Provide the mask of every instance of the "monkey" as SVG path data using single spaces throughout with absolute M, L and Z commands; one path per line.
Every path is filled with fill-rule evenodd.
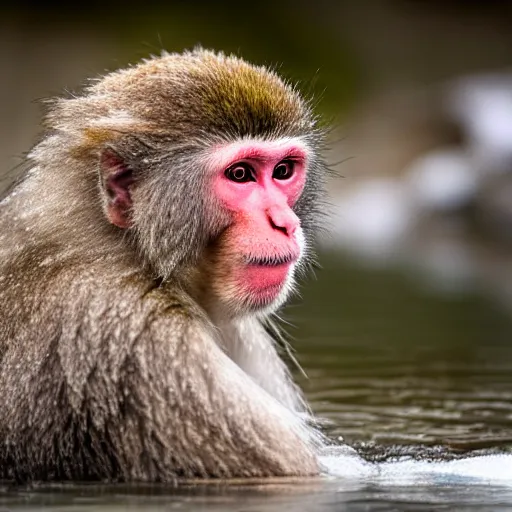
M 66 481 L 175 482 L 182 478 L 244 478 L 318 475 L 321 471 L 318 453 L 324 441 L 303 395 L 279 353 L 273 316 L 293 292 L 296 280 L 312 268 L 315 236 L 320 228 L 328 167 L 322 155 L 326 132 L 309 99 L 270 68 L 253 65 L 238 56 L 197 48 L 179 53 L 163 53 L 93 80 L 78 94 L 49 100 L 42 137 L 28 154 L 24 174 L 0 204 L 0 478 L 21 481 Z

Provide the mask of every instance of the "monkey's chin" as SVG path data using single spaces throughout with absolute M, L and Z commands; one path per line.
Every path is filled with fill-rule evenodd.
M 277 266 L 249 265 L 245 270 L 243 277 L 243 288 L 245 293 L 244 304 L 247 309 L 253 312 L 259 311 L 266 312 L 270 312 L 278 308 L 286 299 L 289 293 L 291 286 L 294 265 L 289 263 Z
M 282 285 L 278 285 L 272 286 L 262 289 L 256 291 L 252 290 L 249 295 L 249 300 L 257 307 L 265 307 L 271 304 L 278 299 L 283 291 L 284 287 L 284 282 Z
M 288 295 L 290 287 L 285 285 L 278 287 L 274 287 L 262 290 L 248 292 L 242 300 L 238 301 L 236 309 L 235 316 L 244 316 L 247 314 L 253 314 L 264 317 L 276 311 L 285 301 Z

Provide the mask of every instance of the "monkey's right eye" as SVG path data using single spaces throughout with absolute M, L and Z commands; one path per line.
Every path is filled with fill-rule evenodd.
M 256 181 L 254 175 L 254 171 L 252 167 L 248 164 L 244 163 L 237 163 L 228 168 L 225 172 L 225 176 L 230 180 L 239 183 L 243 183 L 251 181 Z

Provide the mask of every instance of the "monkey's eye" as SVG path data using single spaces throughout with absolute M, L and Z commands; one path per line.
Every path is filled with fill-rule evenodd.
M 237 163 L 232 166 L 225 171 L 225 176 L 230 180 L 239 183 L 243 183 L 251 181 L 255 181 L 253 169 L 249 164 L 243 163 Z
M 294 162 L 290 160 L 285 160 L 277 164 L 275 168 L 274 167 L 272 178 L 280 180 L 285 180 L 291 178 L 294 172 Z

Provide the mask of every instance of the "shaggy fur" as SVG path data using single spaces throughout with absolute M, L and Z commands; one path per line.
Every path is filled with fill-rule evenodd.
M 320 437 L 307 423 L 306 407 L 260 318 L 212 319 L 194 297 L 192 282 L 207 249 L 225 227 L 226 219 L 206 190 L 205 173 L 198 169 L 197 160 L 216 144 L 248 138 L 263 140 L 300 136 L 315 155 L 309 163 L 305 190 L 294 208 L 301 221 L 308 248 L 312 245 L 319 204 L 324 192 L 325 166 L 318 153 L 323 137 L 308 106 L 297 92 L 266 68 L 255 67 L 235 57 L 199 50 L 180 54 L 166 54 L 103 77 L 80 96 L 54 101 L 45 122 L 46 135 L 30 154 L 24 179 L 0 205 L 0 478 L 148 481 L 171 481 L 179 477 L 236 477 L 317 474 L 316 447 Z M 133 227 L 122 231 L 106 221 L 99 154 L 109 147 L 133 170 Z

